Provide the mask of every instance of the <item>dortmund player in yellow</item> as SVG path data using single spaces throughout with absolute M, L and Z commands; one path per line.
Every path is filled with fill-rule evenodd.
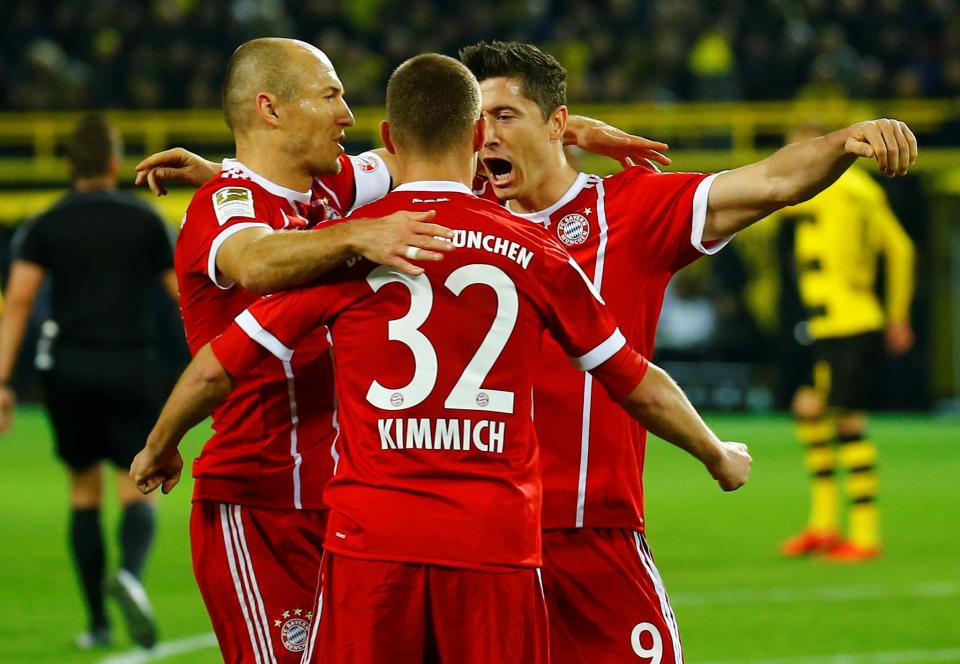
M 911 241 L 891 211 L 882 188 L 865 171 L 852 167 L 824 192 L 806 202 L 783 211 L 784 219 L 795 224 L 795 258 L 800 298 L 805 308 L 816 361 L 810 386 L 799 388 L 792 403 L 798 436 L 804 445 L 806 466 L 811 475 L 811 507 L 807 528 L 784 543 L 781 552 L 792 557 L 818 552 L 833 560 L 855 562 L 876 557 L 881 551 L 877 504 L 876 445 L 868 438 L 866 412 L 884 346 L 891 355 L 907 353 L 914 341 L 908 313 L 913 292 L 914 249 Z M 845 471 L 844 489 L 848 503 L 849 534 L 844 539 L 840 533 L 840 488 L 837 476 L 839 466 Z M 886 257 L 885 307 L 876 293 L 878 255 Z M 792 132 L 791 142 L 822 134 L 819 127 L 806 126 Z

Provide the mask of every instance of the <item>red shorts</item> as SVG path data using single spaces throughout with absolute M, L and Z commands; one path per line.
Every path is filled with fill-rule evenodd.
M 322 588 L 314 610 L 318 618 L 310 637 L 310 648 L 303 662 L 336 662 L 340 664 L 423 664 L 437 662 L 464 664 L 545 664 L 548 660 L 547 620 L 541 583 L 535 568 L 499 573 L 416 564 L 364 560 L 328 553 L 323 566 Z
M 294 664 L 300 661 L 307 642 L 322 557 L 322 544 L 327 512 L 323 511 L 271 510 L 203 501 L 193 503 L 190 526 L 194 572 L 226 664 Z
M 542 544 L 543 562 L 542 573 L 549 617 L 550 645 L 553 664 L 595 664 L 599 662 L 644 662 L 650 664 L 683 664 L 683 654 L 677 625 L 659 574 L 643 534 L 621 529 L 544 530 Z

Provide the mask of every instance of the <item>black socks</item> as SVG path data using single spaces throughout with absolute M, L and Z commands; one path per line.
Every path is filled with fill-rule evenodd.
M 155 529 L 155 508 L 153 504 L 148 502 L 138 501 L 125 506 L 120 526 L 119 535 L 122 554 L 122 568 L 127 570 L 139 579 L 152 541 Z
M 105 563 L 104 547 L 99 508 L 74 508 L 71 514 L 70 529 L 69 533 L 71 549 L 87 607 L 91 631 L 103 630 L 108 627 L 104 604 L 103 586 Z

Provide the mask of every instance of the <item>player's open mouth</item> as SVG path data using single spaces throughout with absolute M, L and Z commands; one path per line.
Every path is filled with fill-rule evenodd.
M 513 167 L 512 163 L 504 159 L 498 158 L 488 158 L 484 160 L 484 164 L 489 174 L 491 180 L 495 186 L 506 186 L 512 183 L 513 179 Z

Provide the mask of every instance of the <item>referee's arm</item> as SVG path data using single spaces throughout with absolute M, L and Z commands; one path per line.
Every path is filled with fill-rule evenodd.
M 179 303 L 179 292 L 177 276 L 174 269 L 165 269 L 161 275 L 161 282 L 165 290 L 174 303 Z
M 8 433 L 13 421 L 15 394 L 9 384 L 36 296 L 45 278 L 45 270 L 38 264 L 23 260 L 15 260 L 12 265 L 5 296 L 5 304 L 3 314 L 0 318 L 0 433 Z

